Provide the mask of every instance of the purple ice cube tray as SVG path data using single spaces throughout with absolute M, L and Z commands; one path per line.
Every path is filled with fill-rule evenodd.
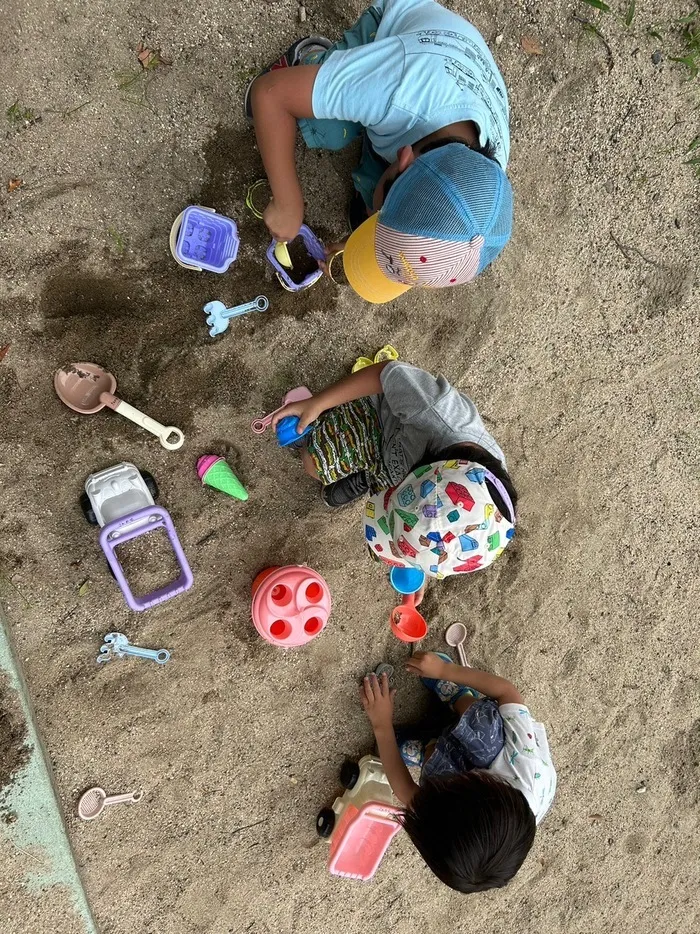
M 212 209 L 199 206 L 188 206 L 183 213 L 175 248 L 176 257 L 184 264 L 223 274 L 237 257 L 240 242 L 237 225 L 232 219 L 218 214 Z
M 282 266 L 274 255 L 274 251 L 277 241 L 273 240 L 268 248 L 266 255 L 268 261 L 275 271 L 283 286 L 290 291 L 295 292 L 308 288 L 316 282 L 324 274 L 320 268 L 307 274 L 300 282 L 296 282 L 289 276 L 289 270 Z M 298 235 L 302 240 L 308 254 L 318 262 L 325 261 L 326 257 L 323 244 L 306 225 L 302 225 Z

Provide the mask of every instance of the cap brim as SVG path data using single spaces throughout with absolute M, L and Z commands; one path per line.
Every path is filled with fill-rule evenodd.
M 347 242 L 343 255 L 344 270 L 350 285 L 359 296 L 370 303 L 380 304 L 392 301 L 409 290 L 410 286 L 395 282 L 384 275 L 377 262 L 375 252 L 375 237 L 379 214 L 372 215 L 353 232 Z

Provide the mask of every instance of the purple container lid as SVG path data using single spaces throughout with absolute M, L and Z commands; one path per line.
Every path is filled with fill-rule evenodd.
M 218 214 L 212 209 L 199 206 L 189 206 L 184 210 L 175 248 L 176 257 L 183 263 L 217 273 L 224 273 L 237 256 L 240 242 L 237 225 L 232 219 Z
M 310 273 L 300 282 L 295 282 L 289 275 L 289 270 L 282 266 L 274 255 L 274 251 L 277 241 L 273 240 L 268 248 L 266 255 L 269 262 L 288 289 L 295 292 L 305 289 L 312 285 L 324 274 L 320 268 Z M 308 254 L 318 262 L 325 261 L 325 250 L 322 243 L 308 227 L 302 224 L 298 235 L 303 241 Z

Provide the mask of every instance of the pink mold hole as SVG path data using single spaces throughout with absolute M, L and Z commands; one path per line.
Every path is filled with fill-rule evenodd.
M 283 619 L 276 619 L 270 626 L 270 634 L 277 639 L 288 639 L 292 632 L 292 627 L 288 621 Z
M 315 604 L 319 603 L 323 598 L 323 589 L 318 582 L 313 581 L 307 585 L 305 593 L 306 598 L 310 603 Z
M 317 635 L 323 627 L 323 621 L 318 617 L 311 617 L 304 623 L 304 629 L 307 634 L 311 636 Z
M 292 596 L 292 592 L 289 587 L 283 584 L 278 584 L 272 588 L 270 596 L 273 603 L 278 606 L 285 606 L 291 602 Z

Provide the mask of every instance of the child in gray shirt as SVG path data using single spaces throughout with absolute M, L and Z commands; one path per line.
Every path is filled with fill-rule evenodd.
M 506 468 L 505 456 L 495 440 L 486 429 L 474 403 L 456 389 L 442 376 L 435 377 L 425 371 L 401 361 L 390 361 L 366 367 L 335 383 L 309 399 L 289 404 L 274 416 L 273 425 L 291 414 L 299 417 L 298 433 L 315 422 L 302 450 L 304 469 L 323 484 L 322 497 L 329 507 L 341 507 L 367 494 L 371 496 L 396 487 L 418 468 L 439 462 L 459 461 L 479 466 L 496 479 L 497 484 L 486 477 L 487 490 L 497 511 L 513 524 L 517 497 Z

